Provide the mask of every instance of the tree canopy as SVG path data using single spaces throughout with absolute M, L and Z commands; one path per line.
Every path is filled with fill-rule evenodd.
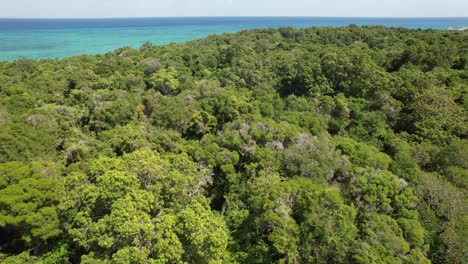
M 65 59 L 21 60 L 0 63 L 0 263 L 373 263 L 466 263 L 468 228 L 467 190 L 468 182 L 468 32 L 351 26 L 341 28 L 261 29 L 213 36 L 187 43 L 156 46 L 146 43 L 138 50 L 126 47 L 103 55 L 70 57 Z

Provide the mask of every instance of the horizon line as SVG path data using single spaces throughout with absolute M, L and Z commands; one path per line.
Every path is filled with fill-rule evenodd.
M 0 19 L 58 19 L 62 20 L 69 19 L 71 20 L 76 19 L 138 19 L 161 18 L 347 18 L 354 19 L 352 18 L 369 19 L 451 19 L 468 19 L 468 16 L 404 16 L 290 16 L 286 15 L 282 16 L 268 16 L 264 15 L 252 16 L 245 16 L 239 15 L 241 16 L 153 16 L 140 16 L 118 17 L 0 17 Z

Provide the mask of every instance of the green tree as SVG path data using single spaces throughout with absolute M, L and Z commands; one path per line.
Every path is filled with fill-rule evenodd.
M 54 164 L 48 163 L 43 164 L 39 163 L 34 163 L 29 166 L 26 164 L 18 162 L 4 163 L 0 165 L 0 228 L 9 234 L 7 237 L 8 245 L 11 246 L 20 241 L 33 249 L 33 253 L 36 257 L 42 251 L 47 249 L 48 242 L 53 243 L 53 239 L 58 237 L 62 232 L 60 225 L 60 221 L 56 207 L 63 192 L 63 187 L 59 179 L 59 172 Z
M 177 78 L 177 73 L 175 69 L 174 68 L 170 68 L 168 69 L 161 69 L 150 76 L 149 81 L 152 87 L 160 92 L 164 95 L 173 94 L 177 94 L 179 90 L 178 89 L 180 84 L 178 79 Z

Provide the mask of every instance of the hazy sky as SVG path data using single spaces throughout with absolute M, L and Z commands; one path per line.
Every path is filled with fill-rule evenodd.
M 17 17 L 52 18 L 107 17 L 147 17 L 170 16 L 341 16 L 364 17 L 449 17 L 453 16 L 468 17 L 468 0 L 0 0 L 0 17 L 6 18 Z

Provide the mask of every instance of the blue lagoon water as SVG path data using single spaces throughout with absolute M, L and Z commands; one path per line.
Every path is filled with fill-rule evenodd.
M 21 58 L 63 58 L 76 55 L 106 53 L 124 46 L 130 46 L 136 48 L 149 41 L 156 45 L 161 45 L 174 42 L 178 43 L 205 37 L 214 34 L 238 32 L 245 29 L 262 28 L 277 28 L 287 26 L 298 28 L 314 26 L 327 26 L 338 27 L 352 24 L 363 25 L 379 25 L 395 27 L 430 29 L 446 29 L 450 27 L 457 28 L 468 26 L 468 17 L 462 18 L 327 18 L 305 17 L 205 17 L 203 18 L 130 18 L 108 19 L 0 19 L 0 61 L 7 60 L 15 60 Z

